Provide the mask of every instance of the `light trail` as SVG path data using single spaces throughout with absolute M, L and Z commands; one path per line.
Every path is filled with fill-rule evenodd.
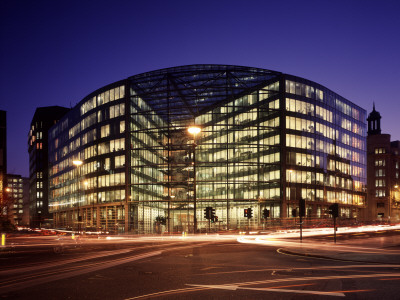
M 40 265 L 38 265 L 27 267 L 21 267 L 17 268 L 13 267 L 13 269 L 4 270 L 0 271 L 0 275 L 9 275 L 21 273 L 25 273 L 31 271 L 36 271 L 48 268 L 64 265 L 77 262 L 108 256 L 117 255 L 127 253 L 132 251 L 132 249 L 123 249 L 125 250 L 107 251 L 103 251 L 102 253 L 91 255 L 89 255 L 82 257 L 49 263 L 45 263 L 41 262 Z
M 96 271 L 135 261 L 162 254 L 163 252 L 176 251 L 190 249 L 202 246 L 207 243 L 204 242 L 200 243 L 188 245 L 186 243 L 180 246 L 175 243 L 162 244 L 163 247 L 170 246 L 170 248 L 163 249 L 158 251 L 154 251 L 129 257 L 119 258 L 107 261 L 108 262 L 94 262 L 76 266 L 72 266 L 67 268 L 54 270 L 49 270 L 39 273 L 11 278 L 0 283 L 0 293 L 4 293 L 22 289 L 37 285 L 68 278 Z M 41 269 L 47 269 L 58 266 L 104 256 L 111 255 L 125 254 L 133 251 L 133 249 L 124 249 L 126 250 L 114 251 L 108 251 L 102 255 L 95 255 L 76 259 L 72 259 L 57 263 L 57 262 L 39 266 L 25 267 L 14 270 L 4 270 L 4 274 L 10 273 L 15 275 L 16 274 L 28 271 L 37 271 Z M 154 249 L 155 245 L 150 245 L 152 246 L 140 247 L 140 251 L 146 248 Z M 137 247 L 134 250 L 139 250 Z
M 219 275 L 224 274 L 245 273 L 257 272 L 276 271 L 285 271 L 292 270 L 290 271 L 299 270 L 337 270 L 352 269 L 352 271 L 359 268 L 361 269 L 370 268 L 374 269 L 375 268 L 400 268 L 400 265 L 384 265 L 386 264 L 376 265 L 366 264 L 364 265 L 354 265 L 332 266 L 322 266 L 306 267 L 274 268 L 273 267 L 269 268 L 258 269 L 240 270 L 235 271 L 233 270 L 217 272 L 208 273 L 194 274 L 194 275 L 198 276 Z
M 159 255 L 163 252 L 161 251 L 154 251 L 142 254 L 141 254 L 126 258 L 118 259 L 106 262 L 94 263 L 92 267 L 88 267 L 88 265 L 80 266 L 75 268 L 77 269 L 70 271 L 65 271 L 60 274 L 60 270 L 58 270 L 43 274 L 36 274 L 31 276 L 29 280 L 25 277 L 26 278 L 17 278 L 18 282 L 14 282 L 10 281 L 2 284 L 0 289 L 0 293 L 6 293 L 22 289 L 24 289 L 41 284 L 85 274 L 100 270 L 117 266 L 123 264 Z M 38 278 L 33 277 L 43 276 Z
M 393 255 L 400 255 L 400 250 L 368 247 L 364 247 L 357 245 L 350 245 L 326 243 L 302 241 L 303 242 L 295 241 L 281 240 L 277 238 L 272 239 L 268 237 L 264 236 L 241 236 L 236 240 L 241 243 L 255 244 L 269 246 L 284 247 L 288 247 L 292 249 L 297 249 L 293 251 L 316 251 L 316 253 L 320 252 L 322 256 L 323 251 L 344 252 L 348 253 L 349 252 L 366 254 Z
M 257 288 L 243 287 L 235 285 L 198 285 L 190 284 L 190 286 L 200 287 L 204 287 L 216 289 L 231 290 L 231 291 L 242 290 L 262 291 L 269 292 L 279 292 L 288 293 L 307 294 L 311 294 L 329 296 L 336 296 L 345 297 L 345 294 L 341 292 L 326 292 L 307 290 L 292 290 L 288 289 L 270 288 Z

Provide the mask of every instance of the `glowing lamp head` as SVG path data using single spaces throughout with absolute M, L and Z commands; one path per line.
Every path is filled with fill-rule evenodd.
M 73 160 L 73 165 L 78 166 L 82 165 L 84 163 L 80 160 Z
M 192 126 L 188 128 L 188 132 L 193 135 L 196 135 L 200 133 L 201 132 L 201 128 L 196 126 Z

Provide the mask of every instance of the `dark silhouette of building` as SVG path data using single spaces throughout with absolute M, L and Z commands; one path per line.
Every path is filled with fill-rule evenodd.
M 375 110 L 375 103 L 373 109 L 367 118 L 368 124 L 367 149 L 367 201 L 366 220 L 398 221 L 400 217 L 400 209 L 399 176 L 400 170 L 399 166 L 400 162 L 400 141 L 391 141 L 391 134 L 382 134 L 380 121 L 381 117 L 380 113 Z
M 7 197 L 7 193 L 5 189 L 6 185 L 7 163 L 7 139 L 6 130 L 7 128 L 6 111 L 0 110 L 0 221 L 7 220 L 7 207 L 8 207 L 6 202 L 8 201 Z
M 209 225 L 202 212 L 207 207 L 214 208 L 220 228 L 234 229 L 261 225 L 265 221 L 262 217 L 265 210 L 269 210 L 269 218 L 279 222 L 294 222 L 293 211 L 299 211 L 299 203 L 305 203 L 304 211 L 307 219 L 329 218 L 327 211 L 331 203 L 339 203 L 340 218 L 357 218 L 365 206 L 366 188 L 366 111 L 353 103 L 319 84 L 302 78 L 265 69 L 223 65 L 192 65 L 164 69 L 136 75 L 100 88 L 83 99 L 54 126 L 49 130 L 50 206 L 57 227 L 87 228 L 93 227 L 122 232 L 159 232 L 163 225 L 170 231 L 186 231 L 205 230 Z M 201 127 L 201 132 L 196 135 L 189 135 L 188 128 L 194 125 Z M 243 211 L 252 208 L 253 218 L 244 218 Z
M 48 210 L 48 129 L 56 123 L 69 109 L 64 107 L 54 106 L 37 108 L 31 122 L 28 140 L 29 164 L 29 177 L 30 183 L 29 187 L 30 201 L 29 199 L 30 223 L 30 227 L 52 226 L 52 216 Z

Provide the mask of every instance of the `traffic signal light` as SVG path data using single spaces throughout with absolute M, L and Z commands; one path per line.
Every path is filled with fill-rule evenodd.
M 215 216 L 215 209 L 211 207 L 206 207 L 204 210 L 204 218 L 209 220 L 213 220 Z
M 204 218 L 209 220 L 211 219 L 212 207 L 206 207 L 204 210 Z
M 264 209 L 263 212 L 263 218 L 266 219 L 270 216 L 270 211 L 268 209 Z
M 292 209 L 292 217 L 297 217 L 297 209 Z
M 338 203 L 335 203 L 329 206 L 329 214 L 330 214 L 335 218 L 339 216 L 339 207 Z
M 247 218 L 248 216 L 248 209 L 244 209 L 244 217 Z
M 305 217 L 305 199 L 300 199 L 299 204 L 299 216 L 301 217 Z
M 252 208 L 247 208 L 247 218 L 249 218 L 249 219 L 253 217 L 253 215 Z

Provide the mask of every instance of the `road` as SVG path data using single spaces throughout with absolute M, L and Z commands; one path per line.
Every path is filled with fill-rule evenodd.
M 14 248 L 3 249 L 0 258 L 3 267 L 0 272 L 0 295 L 3 299 L 209 299 L 334 299 L 338 297 L 342 299 L 399 299 L 400 289 L 400 234 L 395 233 L 388 235 L 360 237 L 356 239 L 343 238 L 335 245 L 328 237 L 308 238 L 301 243 L 295 239 L 281 239 L 265 236 L 233 236 L 148 237 L 101 240 L 93 239 L 72 240 L 67 237 L 63 240 L 52 237 L 40 237 L 29 239 L 16 239 Z

